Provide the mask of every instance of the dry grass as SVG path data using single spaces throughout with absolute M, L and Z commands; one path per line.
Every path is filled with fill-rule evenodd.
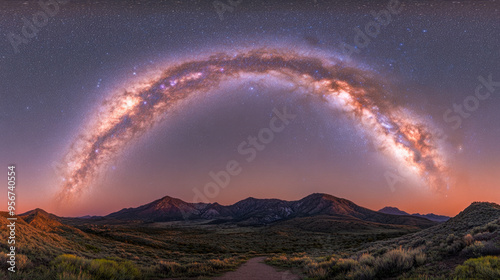
M 283 255 L 271 257 L 267 259 L 267 263 L 276 265 L 289 267 L 294 266 L 302 266 L 307 276 L 316 279 L 372 279 L 375 277 L 381 278 L 392 277 L 424 264 L 427 256 L 419 249 L 408 249 L 398 248 L 387 252 L 380 256 L 376 257 L 368 253 L 363 253 L 357 258 L 311 258 L 304 255 L 299 258 L 295 257 L 287 257 Z

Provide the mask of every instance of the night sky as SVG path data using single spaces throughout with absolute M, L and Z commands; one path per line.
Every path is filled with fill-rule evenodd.
M 55 0 L 41 0 L 42 6 L 36 1 L 3 1 L 0 5 L 0 165 L 16 164 L 18 173 L 17 204 L 20 212 L 39 207 L 62 216 L 107 214 L 125 207 L 135 207 L 167 195 L 191 202 L 212 180 L 209 173 L 225 170 L 229 161 L 237 161 L 242 172 L 230 178 L 229 184 L 209 197 L 207 201 L 230 204 L 248 197 L 295 200 L 317 191 L 345 198 L 374 210 L 390 205 L 411 212 L 454 215 L 474 201 L 500 202 L 500 47 L 500 1 L 312 1 L 132 1 L 70 1 L 54 5 Z M 432 140 L 432 155 L 425 164 L 419 157 L 410 164 L 401 163 L 388 147 L 376 142 L 381 136 L 384 142 L 402 138 L 400 134 L 374 133 L 370 126 L 361 126 L 356 115 L 331 105 L 316 83 L 336 75 L 372 94 L 362 107 L 395 117 L 395 123 L 417 120 Z M 240 143 L 258 135 L 283 108 L 296 116 L 250 161 L 238 151 Z M 216 59 L 193 72 L 184 63 L 209 60 L 210 55 L 223 53 L 226 57 Z M 126 120 L 112 118 L 120 105 L 129 111 L 135 101 L 137 111 Z M 382 10 L 391 15 L 378 29 L 365 29 Z M 306 77 L 317 61 L 334 61 L 336 65 Z M 60 194 L 73 190 L 69 179 L 80 180 L 79 193 L 67 199 Z M 160 95 L 159 86 L 170 95 L 164 109 L 155 109 Z M 180 75 L 198 73 L 205 79 L 199 88 L 195 77 L 183 84 Z M 266 57 L 240 59 L 238 55 L 262 49 Z M 83 138 L 93 153 L 75 149 Z M 113 125 L 103 133 L 99 129 L 102 120 Z M 424 156 L 418 143 L 407 149 Z M 278 65 L 268 58 L 269 54 L 284 58 Z M 71 173 L 72 163 L 89 165 Z M 6 196 L 2 196 L 1 210 L 7 207 Z M 193 94 L 175 101 L 196 86 Z M 442 181 L 437 188 L 431 182 L 437 178 Z M 396 125 L 379 120 L 383 127 Z M 412 137 L 413 132 L 405 131 L 403 137 Z M 378 31 L 372 38 L 364 33 Z M 218 72 L 209 77 L 208 68 Z M 442 161 L 442 169 L 432 165 Z M 0 180 L 8 181 L 4 171 Z M 146 84 L 147 90 L 135 89 Z M 167 69 L 170 76 L 161 76 Z

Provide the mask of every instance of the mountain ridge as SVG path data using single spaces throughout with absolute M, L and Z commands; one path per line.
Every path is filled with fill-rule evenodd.
M 222 205 L 218 203 L 190 203 L 168 196 L 162 198 L 135 208 L 127 208 L 108 214 L 103 218 L 129 221 L 130 220 L 138 220 L 148 222 L 161 222 L 187 220 L 213 220 L 217 223 L 224 223 L 229 222 L 241 225 L 265 225 L 290 219 L 317 216 L 328 216 L 342 218 L 356 219 L 362 221 L 375 223 L 405 225 L 424 228 L 434 225 L 433 221 L 419 217 L 390 215 L 371 210 L 358 205 L 349 200 L 322 193 L 314 193 L 298 200 L 288 201 L 274 198 L 268 199 L 259 199 L 251 197 L 241 200 L 231 205 Z
M 432 213 L 424 214 L 416 213 L 410 214 L 407 212 L 403 211 L 396 207 L 387 206 L 377 211 L 378 212 L 395 215 L 405 215 L 419 217 L 425 218 L 436 222 L 444 222 L 450 219 L 451 217 L 443 215 L 439 215 Z

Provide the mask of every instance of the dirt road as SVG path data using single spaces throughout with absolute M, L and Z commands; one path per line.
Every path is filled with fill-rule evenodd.
M 214 280 L 275 280 L 298 280 L 300 279 L 297 275 L 293 274 L 289 271 L 279 271 L 273 267 L 268 265 L 263 262 L 266 257 L 257 257 L 249 260 L 239 268 L 235 271 L 229 272 L 222 276 L 214 278 Z

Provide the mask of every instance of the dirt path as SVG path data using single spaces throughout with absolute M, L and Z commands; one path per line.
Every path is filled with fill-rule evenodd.
M 257 257 L 249 260 L 245 263 L 239 268 L 235 271 L 229 272 L 224 275 L 220 277 L 212 278 L 215 280 L 255 280 L 298 280 L 300 279 L 297 275 L 293 274 L 289 271 L 279 271 L 275 269 L 275 268 L 264 263 L 265 257 Z

